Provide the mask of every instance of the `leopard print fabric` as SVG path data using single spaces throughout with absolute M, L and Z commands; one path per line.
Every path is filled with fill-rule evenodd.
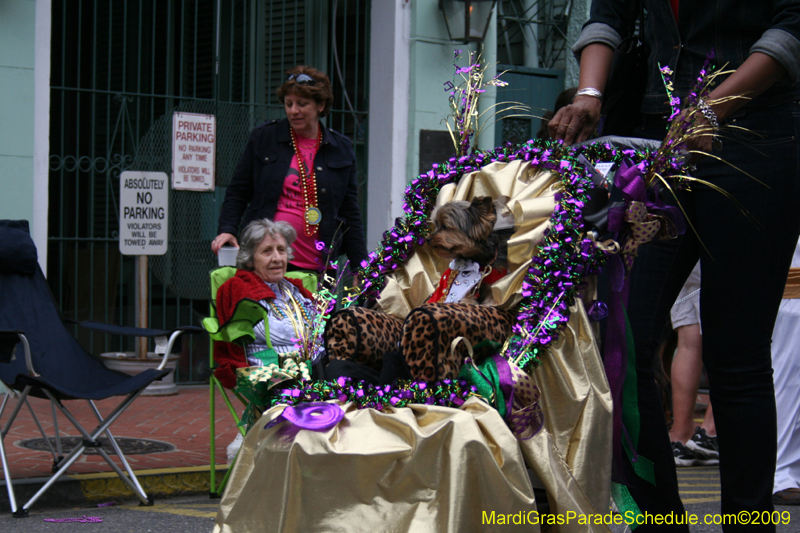
M 382 365 L 384 353 L 391 350 L 396 350 L 401 337 L 403 322 L 398 318 L 376 311 L 360 307 L 350 307 L 334 314 L 327 325 L 325 335 L 325 345 L 328 356 L 332 359 L 339 359 L 350 360 L 380 371 Z
M 413 310 L 408 316 L 403 326 L 401 345 L 413 379 L 420 381 L 434 381 L 444 379 L 453 379 L 457 377 L 465 359 L 468 355 L 467 349 L 461 342 L 453 352 L 449 347 L 456 337 L 463 336 L 472 346 L 485 339 L 503 343 L 511 335 L 514 318 L 513 314 L 493 307 L 470 304 L 454 303 L 435 303 L 424 305 Z

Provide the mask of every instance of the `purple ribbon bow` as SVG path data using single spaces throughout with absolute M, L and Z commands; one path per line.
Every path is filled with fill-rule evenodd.
M 673 238 L 685 231 L 683 216 L 676 207 L 663 205 L 658 196 L 657 188 L 653 187 L 649 198 L 643 174 L 645 164 L 636 165 L 626 157 L 615 174 L 615 185 L 622 193 L 625 205 L 609 209 L 609 230 L 616 232 L 615 238 L 621 247 L 620 254 L 609 257 L 608 272 L 612 292 L 608 299 L 608 312 L 609 322 L 607 331 L 604 362 L 613 401 L 613 457 L 612 478 L 616 483 L 629 484 L 622 468 L 623 436 L 627 439 L 634 457 L 638 454 L 623 427 L 622 414 L 622 390 L 626 375 L 628 348 L 626 340 L 626 325 L 624 309 L 627 304 L 629 286 L 627 274 L 631 267 L 638 246 L 652 240 L 658 235 Z M 639 223 L 639 228 L 631 227 Z
M 266 425 L 265 429 L 270 428 L 285 420 L 289 422 L 298 428 L 316 431 L 325 431 L 337 425 L 344 416 L 344 410 L 337 404 L 322 402 L 314 402 L 310 403 L 306 403 L 295 406 L 287 406 L 281 414 Z

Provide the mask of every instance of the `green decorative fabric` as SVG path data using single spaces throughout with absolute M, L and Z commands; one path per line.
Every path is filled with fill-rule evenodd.
M 279 365 L 279 355 L 272 347 L 255 353 L 250 355 L 249 357 L 253 357 L 258 359 L 262 362 L 262 366 L 275 365 Z M 268 344 L 271 344 L 269 339 L 267 339 Z
M 626 331 L 626 341 L 628 350 L 626 378 L 623 384 L 623 411 L 622 415 L 623 425 L 630 439 L 623 438 L 623 447 L 631 463 L 636 474 L 643 479 L 655 485 L 654 467 L 652 461 L 640 455 L 635 458 L 631 447 L 631 443 L 634 449 L 638 448 L 639 437 L 641 425 L 640 414 L 638 410 L 638 394 L 637 377 L 635 363 L 635 355 L 634 340 L 626 309 L 625 311 Z
M 464 379 L 477 388 L 479 395 L 486 399 L 499 413 L 502 417 L 506 417 L 506 402 L 500 388 L 499 376 L 496 363 L 492 357 L 485 357 L 480 364 L 468 363 L 463 365 L 459 374 L 459 379 Z M 496 351 L 500 344 L 487 340 L 479 343 L 472 349 L 476 352 L 480 352 L 487 351 L 491 352 Z
M 622 407 L 622 415 L 623 425 L 630 441 L 623 436 L 623 447 L 637 476 L 655 485 L 654 467 L 652 461 L 640 455 L 634 459 L 632 446 L 637 449 L 640 432 L 640 414 L 638 410 L 638 393 L 634 341 L 626 309 L 624 310 L 626 327 L 627 361 L 626 377 L 623 384 Z M 639 526 L 635 518 L 643 514 L 626 486 L 612 482 L 612 498 L 620 513 L 626 518 L 626 523 L 632 531 Z
M 612 482 L 612 498 L 617 507 L 619 512 L 625 520 L 625 522 L 631 530 L 636 529 L 639 524 L 634 518 L 643 514 L 626 486 Z

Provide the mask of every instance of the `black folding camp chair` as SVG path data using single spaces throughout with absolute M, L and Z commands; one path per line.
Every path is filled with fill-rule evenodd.
M 160 366 L 132 376 L 106 368 L 101 361 L 85 351 L 65 326 L 36 259 L 35 246 L 30 238 L 26 221 L 0 221 L 0 353 L 9 353 L 17 337 L 16 356 L 9 364 L 0 364 L 0 381 L 15 392 L 18 399 L 4 428 L 0 428 L 0 440 L 5 438 L 22 406 L 26 404 L 53 456 L 53 475 L 29 501 L 18 509 L 11 495 L 12 513 L 17 517 L 27 516 L 28 510 L 70 467 L 89 448 L 94 448 L 144 505 L 152 505 L 153 500 L 146 495 L 109 428 L 149 384 L 166 376 L 170 372 L 164 368 L 174 343 L 182 333 L 204 331 L 198 327 L 187 326 L 171 331 L 110 326 L 94 323 L 81 324 L 94 331 L 151 338 L 167 337 L 166 345 L 164 358 Z M 50 399 L 53 412 L 56 449 L 51 443 L 28 402 L 28 396 Z M 63 457 L 56 416 L 56 408 L 70 421 L 83 438 L 82 443 Z M 87 431 L 65 405 L 66 400 L 87 400 L 96 417 L 94 429 Z M 93 401 L 123 395 L 118 406 L 104 418 Z M 105 436 L 119 459 L 122 469 L 113 461 L 98 441 L 101 435 Z M 6 482 L 12 495 L 10 474 L 4 462 Z M 0 417 L 10 397 L 6 395 L 0 407 Z
M 7 332 L 5 333 L 0 333 L 0 361 L 0 365 L 10 363 L 14 352 L 15 347 L 20 337 L 15 333 Z M 6 487 L 12 512 L 16 512 L 16 503 L 14 490 L 10 478 L 10 470 L 2 436 L 0 434 L 0 467 L 3 471 L 6 479 Z M 12 394 L 12 391 L 8 390 L 0 381 L 0 394 L 4 393 L 7 395 Z

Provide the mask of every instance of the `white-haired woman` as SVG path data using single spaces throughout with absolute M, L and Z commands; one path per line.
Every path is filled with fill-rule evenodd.
M 234 314 L 237 304 L 245 299 L 261 303 L 267 310 L 267 320 L 259 322 L 254 328 L 255 341 L 243 347 L 232 343 L 219 343 L 215 344 L 216 376 L 225 387 L 232 388 L 236 385 L 236 368 L 253 366 L 265 366 L 271 363 L 280 364 L 280 355 L 297 350 L 297 341 L 307 335 L 313 318 L 314 310 L 311 293 L 298 280 L 285 278 L 288 262 L 292 257 L 291 245 L 297 237 L 295 229 L 287 222 L 262 219 L 250 222 L 243 232 L 238 255 L 236 275 L 221 286 L 217 293 L 217 314 L 221 324 L 228 322 Z

